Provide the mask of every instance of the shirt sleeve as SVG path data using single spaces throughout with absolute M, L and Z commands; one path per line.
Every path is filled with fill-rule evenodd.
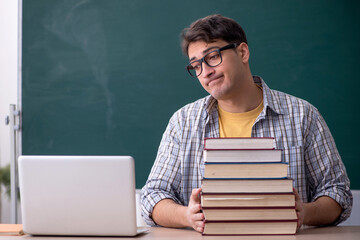
M 179 135 L 180 131 L 178 125 L 178 119 L 175 113 L 170 120 L 165 132 L 164 132 L 158 151 L 157 156 L 146 183 L 142 190 L 141 197 L 142 215 L 146 223 L 150 226 L 156 226 L 156 224 L 152 218 L 152 213 L 155 206 L 158 202 L 164 199 L 171 199 L 177 203 L 183 205 L 180 195 L 181 181 L 181 154 L 179 140 Z
M 309 127 L 306 141 L 305 152 L 305 158 L 308 184 L 308 201 L 311 202 L 322 196 L 327 196 L 335 200 L 342 207 L 342 212 L 340 216 L 333 224 L 336 225 L 347 219 L 350 215 L 352 207 L 353 198 L 350 189 L 350 182 L 346 172 L 346 170 L 329 129 L 323 118 L 316 108 L 313 108 L 313 112 L 309 116 L 310 127 Z

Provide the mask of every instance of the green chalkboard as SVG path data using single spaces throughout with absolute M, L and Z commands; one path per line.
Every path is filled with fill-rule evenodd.
M 350 177 L 353 189 L 360 189 L 360 164 L 357 151 L 359 143 L 359 113 L 357 109 L 359 82 L 359 66 L 360 20 L 358 12 L 360 5 L 358 1 L 318 1 L 308 0 L 296 1 L 274 0 L 270 1 L 236 0 L 219 1 L 215 0 L 198 1 L 194 0 L 169 1 L 164 0 L 23 0 L 22 23 L 22 154 L 105 155 L 132 155 L 136 162 L 136 179 L 138 188 L 143 186 L 153 163 L 162 134 L 171 115 L 179 108 L 206 95 L 200 84 L 189 76 L 184 67 L 188 59 L 181 54 L 179 35 L 182 29 L 198 18 L 217 13 L 233 18 L 241 24 L 247 33 L 251 53 L 250 64 L 253 75 L 261 75 L 269 86 L 307 100 L 318 108 L 326 120 L 331 130 Z

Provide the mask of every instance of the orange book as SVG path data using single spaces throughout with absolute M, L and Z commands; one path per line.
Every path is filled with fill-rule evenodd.
M 24 233 L 22 229 L 22 224 L 0 224 L 0 236 L 11 236 L 24 235 Z

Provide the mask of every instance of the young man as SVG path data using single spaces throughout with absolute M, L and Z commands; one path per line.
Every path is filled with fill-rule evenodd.
M 298 229 L 302 224 L 313 225 L 338 224 L 349 217 L 352 206 L 352 198 L 349 179 L 331 134 L 324 120 L 316 108 L 304 100 L 270 89 L 260 77 L 252 76 L 249 65 L 249 50 L 245 33 L 239 24 L 233 20 L 219 15 L 212 15 L 196 21 L 189 28 L 184 30 L 182 35 L 183 39 L 182 45 L 184 53 L 189 57 L 188 71 L 193 77 L 197 77 L 203 87 L 210 95 L 193 103 L 186 105 L 175 113 L 170 120 L 161 142 L 155 162 L 145 186 L 142 190 L 142 204 L 143 216 L 147 224 L 169 227 L 191 227 L 202 233 L 204 226 L 204 217 L 200 210 L 200 201 L 199 196 L 204 167 L 203 157 L 204 137 L 275 137 L 277 149 L 283 149 L 285 161 L 289 163 L 289 176 L 294 179 L 294 191 L 296 198 L 296 209 L 298 216 Z

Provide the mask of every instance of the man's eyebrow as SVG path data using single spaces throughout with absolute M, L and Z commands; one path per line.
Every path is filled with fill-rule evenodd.
M 203 53 L 204 54 L 210 51 L 211 50 L 220 48 L 217 46 L 213 46 L 211 47 L 210 47 L 204 50 Z M 196 57 L 191 57 L 193 58 L 189 59 L 189 63 L 190 62 L 196 59 Z

